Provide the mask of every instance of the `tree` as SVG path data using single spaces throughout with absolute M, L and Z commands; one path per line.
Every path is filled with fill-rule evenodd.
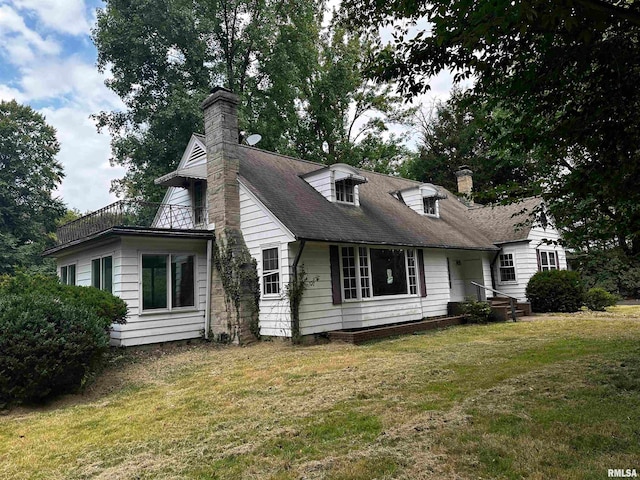
M 126 176 L 112 185 L 117 194 L 159 202 L 165 190 L 154 185 L 153 180 L 174 168 L 191 133 L 202 130 L 200 105 L 213 85 L 223 85 L 240 95 L 240 127 L 246 134 L 261 133 L 260 148 L 328 163 L 343 161 L 353 164 L 374 164 L 387 169 L 380 159 L 363 158 L 365 149 L 356 146 L 364 137 L 368 146 L 378 139 L 377 147 L 366 150 L 371 155 L 385 148 L 401 151 L 399 138 L 381 138 L 386 124 L 379 117 L 366 123 L 358 133 L 353 130 L 353 123 L 372 111 L 393 118 L 400 99 L 391 100 L 391 93 L 363 77 L 362 68 L 369 44 L 343 32 L 322 34 L 324 1 L 290 0 L 146 0 L 139 2 L 108 0 L 104 9 L 98 11 L 98 21 L 92 36 L 98 50 L 98 65 L 102 70 L 110 68 L 113 76 L 107 85 L 122 98 L 126 106 L 125 112 L 102 112 L 98 117 L 98 128 L 108 128 L 112 135 L 112 162 L 127 167 Z M 328 153 L 323 152 L 323 145 L 328 145 Z
M 0 106 L 0 274 L 12 273 L 18 268 L 46 269 L 52 267 L 42 259 L 41 254 L 45 247 L 53 242 L 52 232 L 56 229 L 56 221 L 65 211 L 63 203 L 58 199 L 52 198 L 52 192 L 60 183 L 63 177 L 62 166 L 55 158 L 59 148 L 54 129 L 46 123 L 45 118 L 28 106 L 21 105 L 14 101 L 1 101 Z
M 505 0 L 404 1 L 376 2 L 369 0 L 346 0 L 349 17 L 364 26 L 360 19 L 371 19 L 370 30 L 402 20 L 430 22 L 430 27 L 415 32 L 415 26 L 398 27 L 392 45 L 379 45 L 376 66 L 370 73 L 382 80 L 396 79 L 407 96 L 426 91 L 429 77 L 445 69 L 454 71 L 457 80 L 474 77 L 474 93 L 492 110 L 499 105 L 507 105 L 512 115 L 510 129 L 516 154 L 532 154 L 538 185 L 558 225 L 567 231 L 566 239 L 573 247 L 584 248 L 595 242 L 613 241 L 629 255 L 640 255 L 640 193 L 635 186 L 640 175 L 640 120 L 636 114 L 640 105 L 640 50 L 638 46 L 640 27 L 640 3 L 615 0 L 522 0 L 514 2 Z
M 502 202 L 535 194 L 535 176 L 529 160 L 532 154 L 513 153 L 520 150 L 512 144 L 516 141 L 511 135 L 512 112 L 501 105 L 488 112 L 487 104 L 479 100 L 470 92 L 454 87 L 448 100 L 434 102 L 430 109 L 420 111 L 417 120 L 420 137 L 418 144 L 418 155 L 405 162 L 401 167 L 401 175 L 420 181 L 441 185 L 455 192 L 457 188 L 455 174 L 461 165 L 468 165 L 474 173 L 474 199 L 480 203 Z

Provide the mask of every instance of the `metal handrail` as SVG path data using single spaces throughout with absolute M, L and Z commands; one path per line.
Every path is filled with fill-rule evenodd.
M 477 287 L 478 295 L 478 299 L 480 299 L 480 293 L 482 289 L 491 291 L 491 292 L 499 294 L 509 298 L 512 318 L 515 323 L 517 320 L 515 305 L 517 298 L 500 291 L 494 289 L 480 284 L 472 281 L 471 284 Z

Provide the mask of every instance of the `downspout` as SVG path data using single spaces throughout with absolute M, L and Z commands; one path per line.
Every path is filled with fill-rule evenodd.
M 208 340 L 209 339 L 211 307 L 211 278 L 212 270 L 211 272 L 212 264 L 212 244 L 213 240 L 209 239 L 207 242 L 207 265 L 206 270 L 207 274 L 206 281 L 206 303 L 204 331 L 204 338 Z
M 297 279 L 297 270 L 299 261 L 306 243 L 306 239 L 301 239 L 300 242 L 300 246 L 293 263 L 292 266 L 292 273 L 295 279 Z
M 492 287 L 495 291 L 496 287 L 496 282 L 494 269 L 496 261 L 498 258 L 502 250 L 501 246 L 500 248 L 496 253 L 493 259 L 490 264 L 490 269 L 491 277 Z

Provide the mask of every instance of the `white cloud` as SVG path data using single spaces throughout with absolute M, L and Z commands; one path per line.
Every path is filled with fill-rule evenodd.
M 44 108 L 39 111 L 46 117 L 47 123 L 53 126 L 56 130 L 61 149 L 57 157 L 64 167 L 65 177 L 60 187 L 56 192 L 70 208 L 77 208 L 83 212 L 98 209 L 116 200 L 115 195 L 109 193 L 111 179 L 124 176 L 124 169 L 119 167 L 111 167 L 108 160 L 110 148 L 108 135 L 97 134 L 95 126 L 89 117 L 93 111 L 87 109 L 64 107 L 58 109 Z
M 84 0 L 14 0 L 13 3 L 18 9 L 33 12 L 41 23 L 48 28 L 61 33 L 76 35 L 89 34 L 90 29 L 90 25 Z
M 8 61 L 15 65 L 24 65 L 34 61 L 38 55 L 58 55 L 61 51 L 61 47 L 59 43 L 50 37 L 44 37 L 37 32 L 28 27 L 19 13 L 8 5 L 0 5 L 0 54 L 4 50 L 5 56 L 8 56 Z

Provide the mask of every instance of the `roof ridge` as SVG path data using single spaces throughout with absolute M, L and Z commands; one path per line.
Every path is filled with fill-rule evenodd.
M 506 207 L 520 203 L 530 200 L 537 199 L 543 200 L 542 196 L 536 195 L 532 195 L 534 196 L 525 197 L 518 199 L 514 202 L 505 204 L 497 203 L 492 203 L 484 205 L 477 204 L 470 207 L 469 206 L 469 210 L 478 210 L 483 208 L 487 208 Z

